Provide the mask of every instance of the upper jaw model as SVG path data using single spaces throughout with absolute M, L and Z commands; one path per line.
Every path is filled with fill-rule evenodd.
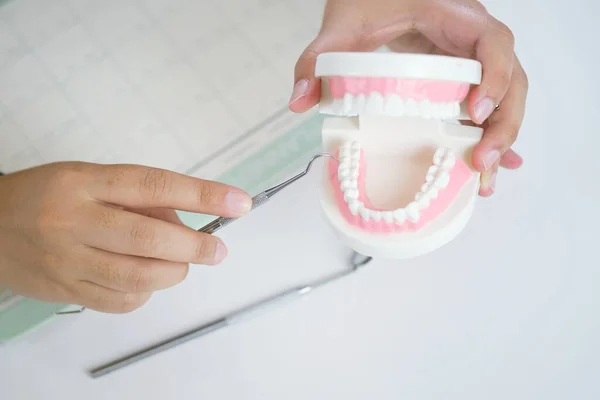
M 477 61 L 442 56 L 387 53 L 326 53 L 318 57 L 316 73 L 322 80 L 321 113 L 335 115 L 325 119 L 322 132 L 323 149 L 337 157 L 326 166 L 319 193 L 324 214 L 340 238 L 352 249 L 366 256 L 390 258 L 407 258 L 425 254 L 446 244 L 461 232 L 471 216 L 479 188 L 479 175 L 471 165 L 471 152 L 482 136 L 482 128 L 459 125 L 458 119 L 467 119 L 464 103 L 472 85 L 481 83 L 481 66 Z

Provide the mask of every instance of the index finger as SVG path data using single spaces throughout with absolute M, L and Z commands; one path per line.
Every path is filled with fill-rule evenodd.
M 102 202 L 126 207 L 143 208 L 166 208 L 225 217 L 238 217 L 249 211 L 252 205 L 252 200 L 248 194 L 239 188 L 216 182 L 204 180 L 162 169 L 135 165 L 98 165 L 93 172 L 94 178 L 88 190 L 89 194 L 95 199 Z

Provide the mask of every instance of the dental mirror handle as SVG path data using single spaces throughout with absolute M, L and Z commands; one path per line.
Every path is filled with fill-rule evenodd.
M 241 310 L 233 313 L 226 317 L 215 320 L 198 328 L 144 349 L 100 367 L 96 368 L 90 372 L 91 378 L 98 378 L 125 367 L 195 339 L 234 324 L 240 323 L 257 316 L 267 311 L 292 301 L 310 292 L 312 288 L 309 286 L 303 286 L 286 291 Z
M 293 301 L 312 291 L 312 286 L 302 286 L 282 292 L 270 298 L 261 301 L 251 306 L 236 312 L 226 317 L 227 325 L 231 325 L 248 320 L 263 314 L 272 309 L 277 308 L 285 304 Z

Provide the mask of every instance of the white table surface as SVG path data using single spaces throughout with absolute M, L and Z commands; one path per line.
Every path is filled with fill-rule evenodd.
M 143 346 L 173 335 L 292 285 L 345 267 L 349 252 L 338 243 L 321 218 L 316 192 L 316 173 L 254 213 L 221 232 L 230 249 L 230 256 L 220 267 L 194 267 L 187 281 L 174 289 L 156 294 L 145 308 L 125 316 L 105 315 L 88 311 L 78 316 L 62 318 L 0 351 L 0 398 L 5 399 L 498 399 L 596 399 L 600 397 L 600 273 L 594 229 L 598 226 L 598 127 L 598 48 L 600 7 L 596 1 L 534 1 L 488 2 L 491 11 L 515 30 L 517 49 L 531 81 L 526 120 L 515 149 L 524 156 L 525 164 L 519 172 L 503 172 L 498 179 L 496 196 L 479 202 L 469 227 L 453 242 L 434 253 L 408 261 L 377 260 L 359 274 L 316 292 L 300 301 L 243 324 L 223 330 L 95 381 L 86 376 L 86 370 Z

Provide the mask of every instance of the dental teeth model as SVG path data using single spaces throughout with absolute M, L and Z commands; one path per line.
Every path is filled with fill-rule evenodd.
M 322 132 L 324 150 L 337 156 L 326 166 L 320 190 L 320 199 L 326 218 L 343 242 L 356 251 L 366 256 L 392 258 L 407 258 L 425 254 L 446 244 L 460 233 L 470 218 L 479 187 L 479 175 L 472 167 L 470 160 L 472 150 L 482 137 L 482 128 L 456 124 L 457 120 L 470 118 L 462 110 L 472 84 L 480 84 L 481 66 L 477 61 L 442 56 L 388 53 L 327 53 L 318 56 L 316 71 L 322 82 L 320 113 L 333 115 L 325 119 Z

